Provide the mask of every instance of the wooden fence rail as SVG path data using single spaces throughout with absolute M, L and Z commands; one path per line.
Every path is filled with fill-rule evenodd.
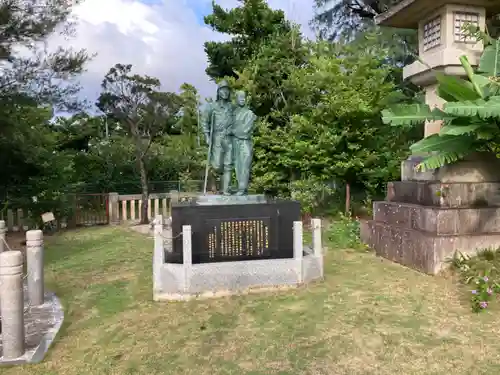
M 87 212 L 89 207 L 77 207 L 76 216 L 70 219 L 66 218 L 56 218 L 59 222 L 59 226 L 64 228 L 71 224 L 77 226 L 89 226 L 109 223 L 114 224 L 140 222 L 142 215 L 141 211 L 142 201 L 142 196 L 139 194 L 132 194 L 120 195 L 117 193 L 110 193 L 108 194 L 100 194 L 100 197 L 104 195 L 106 199 L 100 199 L 96 200 L 98 208 L 95 203 L 92 207 L 92 212 Z M 152 220 L 157 215 L 170 216 L 172 203 L 189 200 L 199 195 L 199 193 L 192 193 L 172 191 L 168 193 L 154 194 L 149 194 L 148 207 L 148 219 Z M 31 213 L 20 208 L 16 209 L 8 209 L 0 213 L 0 220 L 5 220 L 7 231 L 13 232 L 24 231 L 31 229 L 37 229 Z M 102 211 L 102 214 L 95 214 L 95 211 Z

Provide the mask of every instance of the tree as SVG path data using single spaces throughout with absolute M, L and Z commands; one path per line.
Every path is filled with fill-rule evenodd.
M 249 103 L 255 113 L 260 117 L 269 116 L 269 122 L 275 126 L 284 125 L 288 120 L 289 115 L 296 113 L 302 109 L 295 106 L 295 101 L 289 97 L 293 94 L 283 84 L 295 69 L 306 64 L 310 54 L 308 46 L 304 44 L 301 34 L 297 26 L 293 26 L 289 32 L 276 34 L 261 44 L 257 51 L 248 61 L 246 66 L 238 75 L 238 79 L 230 80 L 235 88 L 242 88 L 247 92 Z
M 200 99 L 196 88 L 192 85 L 187 83 L 183 83 L 180 87 L 181 91 L 179 95 L 181 102 L 182 107 L 181 112 L 182 116 L 176 126 L 181 134 L 185 134 L 196 135 L 198 132 L 198 121 L 200 108 Z
M 169 133 L 178 119 L 177 115 L 182 103 L 177 94 L 159 91 L 161 84 L 158 79 L 148 76 L 142 76 L 132 73 L 132 65 L 116 64 L 106 75 L 102 84 L 103 91 L 98 99 L 97 106 L 112 119 L 118 121 L 124 128 L 128 137 L 130 137 L 134 144 L 136 161 L 140 176 L 142 192 L 142 223 L 148 223 L 148 198 L 149 194 L 146 158 L 154 139 Z
M 255 135 L 255 152 L 252 176 L 252 186 L 258 190 L 280 195 L 296 194 L 298 189 L 305 208 L 313 209 L 311 202 L 318 202 L 317 196 L 328 192 L 334 181 L 363 190 L 373 196 L 380 192 L 384 183 L 398 175 L 400 162 L 408 153 L 407 148 L 409 143 L 422 137 L 422 127 L 409 131 L 388 127 L 381 122 L 380 113 L 386 103 L 404 96 L 390 78 L 395 68 L 385 63 L 387 50 L 374 43 L 371 37 L 352 44 L 321 42 L 305 42 L 292 30 L 289 34 L 277 35 L 265 42 L 233 83 L 236 88 L 241 88 L 249 93 L 251 106 L 261 119 Z
M 225 77 L 237 77 L 237 72 L 241 70 L 258 49 L 261 43 L 271 36 L 277 33 L 285 33 L 289 31 L 291 26 L 285 18 L 283 11 L 271 9 L 265 0 L 239 0 L 240 6 L 227 11 L 213 1 L 213 12 L 204 18 L 206 24 L 210 26 L 215 30 L 222 33 L 232 35 L 232 40 L 225 42 L 205 42 L 205 49 L 209 62 L 206 73 L 215 80 Z
M 53 152 L 58 144 L 58 136 L 49 128 L 49 122 L 55 111 L 72 109 L 82 106 L 77 96 L 80 87 L 73 81 L 82 71 L 89 57 L 85 51 L 78 51 L 59 49 L 51 53 L 45 52 L 42 45 L 46 38 L 56 32 L 61 32 L 70 36 L 70 24 L 67 20 L 74 2 L 59 0 L 47 1 L 5 0 L 0 3 L 0 61 L 2 68 L 0 79 L 0 158 L 6 183 L 0 188 L 0 199 L 8 202 L 20 198 L 31 199 L 32 196 L 39 196 L 46 200 L 51 200 L 56 207 L 60 202 L 57 192 L 61 186 L 66 186 L 72 177 L 67 167 L 71 168 L 71 157 L 65 152 Z

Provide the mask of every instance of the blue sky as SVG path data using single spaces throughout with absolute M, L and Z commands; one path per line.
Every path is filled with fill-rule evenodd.
M 84 0 L 82 4 L 75 8 L 74 15 L 78 21 L 76 38 L 68 40 L 56 35 L 49 41 L 49 47 L 54 49 L 61 45 L 78 49 L 83 48 L 96 55 L 81 78 L 83 88 L 82 95 L 92 101 L 98 96 L 101 81 L 108 70 L 116 63 L 131 63 L 137 73 L 151 75 L 160 79 L 164 90 L 177 91 L 180 85 L 185 82 L 191 83 L 197 87 L 202 97 L 212 96 L 215 91 L 215 87 L 205 74 L 207 61 L 203 45 L 208 40 L 223 41 L 228 37 L 215 32 L 204 24 L 203 16 L 210 13 L 212 0 Z M 304 33 L 310 37 L 314 36 L 307 24 L 313 16 L 313 0 L 268 0 L 269 5 L 276 9 L 283 9 L 288 18 L 301 25 Z M 216 0 L 224 9 L 238 5 L 238 0 Z

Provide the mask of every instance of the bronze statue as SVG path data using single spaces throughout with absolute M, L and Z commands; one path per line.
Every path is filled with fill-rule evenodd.
M 252 135 L 254 128 L 255 121 L 257 117 L 246 105 L 246 96 L 244 91 L 238 91 L 236 95 L 236 102 L 237 106 L 234 111 L 234 120 L 232 128 L 232 135 L 235 170 L 238 184 L 238 189 L 236 195 L 247 195 L 253 153 L 253 148 Z
M 206 141 L 209 146 L 205 176 L 204 187 L 204 193 L 206 194 L 207 187 L 208 171 L 210 164 L 217 174 L 222 175 L 222 193 L 225 195 L 230 195 L 231 182 L 233 163 L 233 152 L 232 129 L 234 121 L 234 107 L 231 101 L 231 92 L 227 81 L 222 81 L 218 87 L 216 101 L 208 105 L 203 117 L 201 125 Z

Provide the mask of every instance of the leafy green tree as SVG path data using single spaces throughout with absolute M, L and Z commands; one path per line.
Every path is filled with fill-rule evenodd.
M 82 104 L 77 96 L 80 87 L 73 82 L 82 71 L 89 58 L 86 52 L 60 48 L 54 52 L 48 53 L 40 46 L 47 38 L 58 30 L 70 36 L 70 24 L 67 20 L 73 3 L 62 0 L 32 2 L 23 0 L 7 0 L 0 3 L 0 61 L 3 65 L 0 80 L 0 160 L 5 182 L 0 189 L 0 199 L 5 202 L 16 204 L 31 202 L 31 196 L 39 196 L 43 200 L 61 206 L 61 201 L 57 193 L 61 187 L 67 186 L 72 177 L 67 167 L 71 167 L 71 156 L 66 152 L 57 152 L 58 138 L 50 129 L 49 122 L 55 111 L 79 108 Z M 31 207 L 34 215 L 37 207 Z
M 398 89 L 390 78 L 394 69 L 386 63 L 387 50 L 372 42 L 372 38 L 350 44 L 319 42 L 303 42 L 299 34 L 292 31 L 287 34 L 277 35 L 265 42 L 233 83 L 236 88 L 242 88 L 250 94 L 250 106 L 262 117 L 255 135 L 255 151 L 252 184 L 256 190 L 279 194 L 298 194 L 309 209 L 313 209 L 317 197 L 330 194 L 333 181 L 360 189 L 374 195 L 380 192 L 386 180 L 398 178 L 400 161 L 406 156 L 409 143 L 422 137 L 422 127 L 408 132 L 404 129 L 391 128 L 381 123 L 380 112 L 388 102 L 404 97 L 402 90 Z M 308 194 L 311 199 L 305 199 Z
M 187 83 L 183 83 L 180 88 L 181 91 L 179 95 L 181 102 L 182 107 L 181 109 L 182 115 L 179 121 L 176 125 L 181 134 L 187 134 L 196 135 L 198 132 L 198 125 L 200 109 L 200 99 L 196 87 Z
M 382 124 L 379 113 L 383 107 L 394 95 L 395 86 L 388 78 L 391 68 L 384 64 L 384 50 L 370 45 L 338 45 L 332 46 L 327 43 L 312 44 L 312 55 L 307 65 L 295 69 L 284 85 L 293 95 L 294 105 L 301 110 L 291 117 L 287 127 L 262 131 L 262 137 L 278 155 L 269 160 L 263 169 L 290 171 L 292 180 L 313 177 L 327 184 L 333 178 L 348 185 L 361 187 L 374 194 L 388 178 L 397 175 L 401 158 L 405 156 L 404 147 L 409 140 L 401 129 L 392 129 Z
M 97 106 L 112 119 L 118 121 L 133 142 L 137 167 L 139 171 L 142 191 L 142 221 L 147 224 L 148 198 L 149 192 L 146 162 L 147 156 L 154 139 L 170 133 L 178 119 L 177 115 L 181 106 L 181 101 L 177 94 L 160 91 L 161 82 L 157 79 L 152 77 L 132 74 L 132 65 L 116 64 L 106 75 L 102 84 L 103 91 L 98 99 Z
M 283 84 L 296 69 L 306 64 L 311 52 L 308 45 L 304 44 L 301 34 L 297 26 L 293 26 L 289 32 L 277 34 L 265 41 L 248 61 L 247 65 L 238 75 L 238 79 L 229 79 L 235 88 L 243 88 L 247 93 L 250 106 L 259 117 L 269 117 L 268 121 L 274 126 L 280 126 L 286 124 L 290 114 L 298 113 L 304 107 L 298 106 L 293 96 L 295 92 Z
M 284 12 L 280 10 L 272 10 L 265 0 L 239 0 L 239 6 L 229 10 L 224 9 L 214 1 L 212 14 L 205 17 L 205 23 L 217 31 L 232 36 L 231 40 L 226 42 L 205 42 L 205 49 L 210 64 L 206 70 L 207 74 L 214 79 L 219 79 L 225 77 L 237 77 L 237 72 L 241 70 L 258 49 L 261 43 L 276 33 L 287 32 L 291 29 L 289 22 L 285 19 Z

